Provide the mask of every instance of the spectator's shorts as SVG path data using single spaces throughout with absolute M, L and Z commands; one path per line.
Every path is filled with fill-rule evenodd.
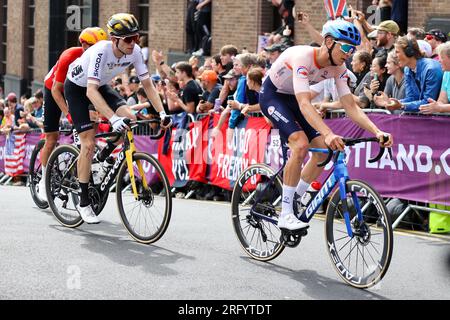
M 62 112 L 54 99 L 52 95 L 51 90 L 45 87 L 44 92 L 44 132 L 46 133 L 59 132 L 59 124 Z
M 301 112 L 295 95 L 291 95 L 279 93 L 269 77 L 267 77 L 263 84 L 263 87 L 260 93 L 260 105 L 263 113 L 273 124 L 275 128 L 279 130 L 281 138 L 284 143 L 288 143 L 290 136 L 294 133 L 300 131 L 304 131 L 310 142 L 321 134 L 313 128 L 305 119 Z
M 65 96 L 68 104 L 70 113 L 75 127 L 78 133 L 81 133 L 89 130 L 94 129 L 94 123 L 90 120 L 89 109 L 91 102 L 86 96 L 87 88 L 79 86 L 66 79 L 64 87 Z M 127 106 L 126 101 L 120 96 L 118 92 L 113 89 L 108 85 L 100 86 L 98 90 L 110 108 L 115 112 L 122 106 Z

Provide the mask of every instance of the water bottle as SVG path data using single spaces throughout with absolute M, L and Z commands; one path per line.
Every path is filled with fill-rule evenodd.
M 303 195 L 301 199 L 301 205 L 306 208 L 317 194 L 320 190 L 321 186 L 321 183 L 316 181 L 315 181 L 311 183 L 311 184 Z
M 216 99 L 215 101 L 214 108 L 214 113 L 220 113 L 221 109 L 221 101 L 220 99 Z

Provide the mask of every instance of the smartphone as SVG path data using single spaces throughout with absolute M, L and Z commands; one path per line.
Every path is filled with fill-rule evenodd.
M 229 95 L 227 98 L 228 101 L 233 101 L 234 100 L 234 96 L 233 95 Z

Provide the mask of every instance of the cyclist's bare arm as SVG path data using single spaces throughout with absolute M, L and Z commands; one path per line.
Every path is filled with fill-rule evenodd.
M 51 91 L 53 98 L 65 116 L 69 113 L 68 107 L 65 99 L 62 93 L 63 91 L 64 84 L 60 82 L 55 81 L 52 87 Z
M 104 115 L 107 119 L 111 119 L 113 117 L 114 113 L 98 90 L 99 86 L 97 84 L 89 83 L 88 82 L 87 89 L 87 96 L 94 106 L 97 111 Z
M 357 125 L 366 130 L 374 134 L 377 138 L 381 139 L 384 135 L 388 135 L 388 134 L 380 130 L 367 116 L 358 106 L 355 102 L 353 95 L 349 94 L 339 98 L 347 114 Z M 393 139 L 391 135 L 389 135 L 389 141 L 383 145 L 386 147 L 391 147 L 393 143 Z
M 164 111 L 163 105 L 160 96 L 156 90 L 152 82 L 149 77 L 149 79 L 144 80 L 143 79 L 142 84 L 149 99 L 152 105 L 156 110 L 159 113 L 163 111 Z

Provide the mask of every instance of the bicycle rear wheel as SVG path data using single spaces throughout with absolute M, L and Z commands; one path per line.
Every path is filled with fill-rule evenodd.
M 354 233 L 353 237 L 348 236 L 347 229 L 344 218 L 343 203 L 338 189 L 334 192 L 327 209 L 325 229 L 327 244 L 327 249 L 334 267 L 342 279 L 348 284 L 354 287 L 363 289 L 372 287 L 382 279 L 388 270 L 393 250 L 393 234 L 390 217 L 383 200 L 375 190 L 365 182 L 357 180 L 348 180 L 346 186 L 346 198 L 352 229 Z M 361 208 L 363 220 L 358 221 L 356 206 Z
M 281 207 L 282 183 L 278 175 L 272 183 L 270 183 L 271 178 L 276 174 L 269 166 L 262 164 L 257 164 L 251 166 L 242 173 L 236 182 L 232 196 L 232 221 L 235 232 L 242 247 L 247 254 L 254 259 L 261 261 L 269 261 L 277 257 L 284 250 L 285 246 L 280 243 L 281 232 L 277 225 L 270 221 L 263 219 L 264 216 L 277 221 Z M 251 211 L 253 207 L 254 212 Z
M 170 185 L 167 176 L 157 160 L 153 157 L 145 153 L 135 153 L 133 156 L 133 170 L 137 187 L 138 199 L 136 199 L 132 189 L 129 170 L 126 161 L 122 165 L 118 173 L 116 189 L 117 204 L 122 221 L 129 234 L 139 243 L 148 244 L 154 243 L 162 237 L 166 231 L 170 221 L 172 209 L 172 199 L 170 195 Z M 145 173 L 148 188 L 144 187 L 142 177 L 138 168 L 138 161 Z
M 38 192 L 39 187 L 39 183 L 42 177 L 42 170 L 41 163 L 39 159 L 39 155 L 45 143 L 45 139 L 41 139 L 38 143 L 33 150 L 30 161 L 28 178 L 31 195 L 34 202 L 40 209 L 45 209 L 49 207 L 48 202 L 40 198 Z
M 49 158 L 46 173 L 46 190 L 49 205 L 56 219 L 64 226 L 71 228 L 75 228 L 81 225 L 83 221 L 75 206 L 79 203 L 79 185 L 77 177 L 77 159 L 79 155 L 79 150 L 73 146 L 69 145 L 63 145 L 56 148 Z

